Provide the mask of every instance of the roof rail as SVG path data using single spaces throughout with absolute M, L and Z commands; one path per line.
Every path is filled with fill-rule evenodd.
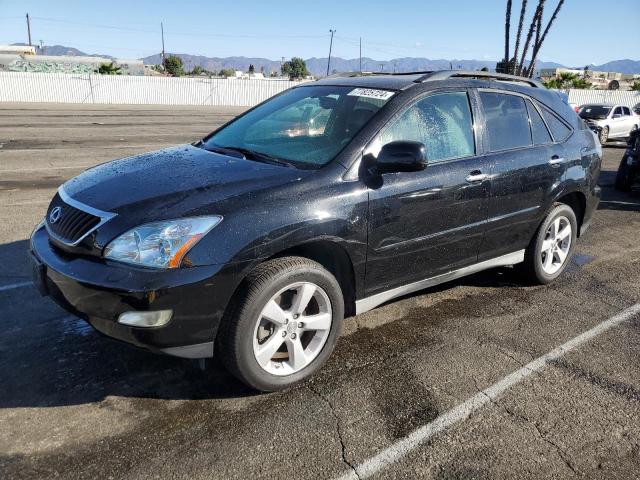
M 420 75 L 425 75 L 435 73 L 434 71 L 421 71 L 399 72 L 368 71 L 356 72 L 358 71 L 348 71 L 344 72 L 337 72 L 332 74 L 324 78 L 342 78 L 346 77 L 349 78 L 354 77 L 383 75 L 388 76 L 397 76 Z
M 545 87 L 538 81 L 533 79 L 512 75 L 499 73 L 481 71 L 445 70 L 428 73 L 415 80 L 416 83 L 422 83 L 428 81 L 435 81 L 458 77 L 459 78 L 471 78 L 504 81 L 509 82 L 518 82 L 525 83 L 534 88 L 541 88 Z

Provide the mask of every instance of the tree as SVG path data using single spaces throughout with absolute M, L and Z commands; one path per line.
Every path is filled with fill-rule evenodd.
M 524 24 L 524 20 L 526 12 L 527 0 L 522 0 L 522 2 L 517 33 L 516 38 L 516 42 L 514 52 L 512 59 L 512 64 L 513 68 L 507 73 L 515 74 L 515 66 L 516 60 L 518 56 L 521 36 Z M 508 57 L 508 51 L 507 54 Z
M 505 19 L 505 49 L 504 60 L 509 59 L 510 43 L 509 45 L 510 39 L 510 24 L 511 20 L 512 0 L 507 0 L 507 3 Z
M 183 63 L 181 58 L 175 55 L 169 55 L 166 59 L 164 65 L 166 72 L 173 76 L 180 76 L 184 75 Z
M 577 75 L 573 73 L 563 72 L 555 77 L 543 83 L 547 88 L 554 89 L 587 89 L 591 88 L 592 84 L 588 82 L 585 78 L 582 78 Z
M 199 65 L 195 65 L 192 70 L 193 71 L 186 73 L 189 75 L 195 76 L 208 75 L 213 75 L 213 72 L 203 68 L 203 67 Z
M 99 65 L 101 66 L 97 69 L 97 73 L 101 74 L 110 75 L 120 75 L 122 74 L 121 69 L 121 67 L 115 65 L 113 61 L 111 63 L 107 64 L 106 63 Z
M 248 72 L 250 75 L 255 73 L 255 66 L 252 64 L 250 64 L 249 67 Z
M 640 91 L 640 81 L 635 81 L 631 87 L 632 90 L 636 91 Z
M 522 52 L 520 52 L 520 48 L 525 18 L 527 10 L 527 0 L 522 0 L 518 27 L 515 40 L 515 48 L 512 57 L 509 52 L 510 42 L 510 24 L 511 18 L 512 0 L 507 0 L 505 20 L 505 52 L 504 57 L 496 66 L 496 71 L 506 73 L 510 73 L 525 76 L 531 78 L 535 71 L 535 66 L 539 52 L 560 10 L 564 3 L 564 0 L 559 0 L 549 20 L 543 28 L 543 17 L 546 0 L 538 0 L 534 13 L 531 19 L 529 27 L 523 47 Z M 531 47 L 531 59 L 527 65 L 526 60 Z
M 540 35 L 542 24 L 542 10 L 538 20 L 536 41 L 533 48 L 531 61 L 527 73 L 530 79 L 533 75 L 534 69 L 538 54 L 543 43 L 552 25 L 557 17 L 560 10 L 565 0 L 560 0 L 549 21 L 542 35 Z
M 307 69 L 306 64 L 302 58 L 294 57 L 289 61 L 284 62 L 281 68 L 282 74 L 292 79 L 298 79 L 303 78 L 309 74 Z
M 225 69 L 221 69 L 218 74 L 219 76 L 226 77 L 231 77 L 235 76 L 235 70 L 227 68 Z

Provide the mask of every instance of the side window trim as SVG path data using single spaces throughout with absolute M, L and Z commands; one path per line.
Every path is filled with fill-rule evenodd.
M 533 105 L 535 106 L 550 134 L 554 144 L 558 144 L 570 138 L 575 132 L 574 128 L 558 115 L 553 110 L 534 98 L 519 92 L 515 92 L 492 88 L 488 88 L 478 88 L 477 91 L 480 92 L 484 91 L 496 93 L 502 93 L 521 97 L 530 100 Z M 546 110 L 570 130 L 570 134 L 563 140 L 557 140 L 553 134 L 551 129 L 542 112 L 543 107 Z M 531 148 L 529 147 L 519 147 L 510 150 L 516 150 L 524 148 Z M 497 153 L 488 151 L 484 153 Z M 508 151 L 507 149 L 502 151 Z M 484 111 L 483 116 L 484 118 Z
M 549 131 L 553 140 L 553 144 L 559 144 L 565 141 L 571 137 L 575 132 L 572 126 L 565 121 L 550 108 L 545 106 L 544 104 L 540 105 L 538 101 L 532 98 L 532 102 L 537 109 Z M 555 135 L 550 127 L 543 114 L 542 109 L 546 110 L 552 115 L 567 128 L 570 132 L 564 139 L 560 140 L 556 139 Z
M 393 115 L 373 136 L 363 149 L 363 154 L 367 152 L 385 128 L 397 120 L 407 111 L 419 102 L 429 97 L 437 95 L 452 93 L 464 93 L 467 97 L 471 119 L 472 134 L 474 145 L 474 150 L 472 154 L 465 156 L 448 158 L 434 161 L 434 163 L 447 163 L 479 156 L 483 154 L 483 150 L 478 133 L 479 129 L 477 107 L 474 102 L 474 89 L 466 87 L 460 88 L 449 88 L 434 90 L 419 94 L 412 98 L 400 107 Z
M 552 144 L 557 143 L 549 126 L 540 109 L 539 104 L 538 106 L 533 98 L 527 97 L 525 101 L 527 108 L 531 104 L 538 114 L 544 125 L 551 139 L 551 143 L 545 143 L 539 145 L 548 145 Z M 533 131 L 532 120 L 529 114 L 529 121 L 531 129 L 532 139 L 533 141 Z M 535 141 L 533 146 L 536 146 Z

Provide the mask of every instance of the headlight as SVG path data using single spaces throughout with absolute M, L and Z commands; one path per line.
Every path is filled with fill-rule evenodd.
M 104 257 L 113 260 L 148 267 L 163 269 L 178 268 L 187 252 L 208 232 L 222 220 L 222 216 L 208 216 L 179 219 L 150 223 L 131 229 L 108 244 L 104 251 Z

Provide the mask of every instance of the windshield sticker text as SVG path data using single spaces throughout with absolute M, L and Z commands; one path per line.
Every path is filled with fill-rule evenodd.
M 386 100 L 393 96 L 394 92 L 384 90 L 365 88 L 356 88 L 347 94 L 350 96 L 357 96 L 361 97 L 374 98 L 384 100 Z

